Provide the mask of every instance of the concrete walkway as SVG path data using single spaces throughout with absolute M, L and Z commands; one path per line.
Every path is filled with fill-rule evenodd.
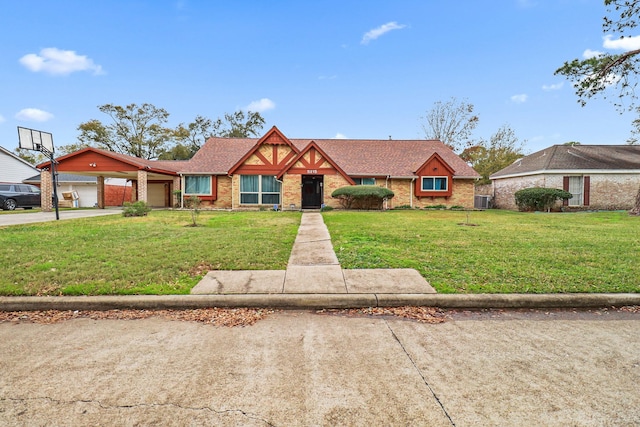
M 56 220 L 56 216 L 55 211 L 49 212 L 32 212 L 26 211 L 23 213 L 8 213 L 0 215 L 0 226 L 7 226 L 31 223 L 47 222 Z M 82 218 L 107 215 L 122 214 L 122 208 L 95 209 L 65 210 L 59 211 L 59 220 L 65 220 Z
M 262 270 L 248 271 L 211 271 L 192 289 L 191 294 L 416 294 L 416 295 L 437 293 L 415 269 L 376 269 L 342 270 L 332 246 L 330 235 L 320 213 L 303 213 L 297 236 L 285 271 Z

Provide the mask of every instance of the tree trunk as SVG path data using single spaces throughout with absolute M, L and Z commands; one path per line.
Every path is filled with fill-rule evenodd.
M 640 187 L 636 196 L 635 203 L 635 204 L 631 211 L 629 213 L 633 215 L 640 215 Z

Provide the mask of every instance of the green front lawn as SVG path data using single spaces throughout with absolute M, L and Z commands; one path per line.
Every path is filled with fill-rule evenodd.
M 494 210 L 470 213 L 467 226 L 467 212 L 445 211 L 349 212 L 331 211 L 323 214 L 331 235 L 335 251 L 343 268 L 415 268 L 441 293 L 518 293 L 597 292 L 640 292 L 640 218 L 630 216 L 625 212 L 579 213 L 523 213 Z
M 440 292 L 496 293 L 515 292 L 542 293 L 567 292 L 640 292 L 640 219 L 622 212 L 554 214 L 499 211 L 469 212 L 469 226 L 466 211 L 399 211 L 382 212 L 352 212 L 334 211 L 322 213 L 342 268 L 415 268 Z M 0 227 L 0 295 L 158 294 L 187 293 L 208 270 L 285 269 L 300 221 L 300 213 L 278 212 L 202 212 L 198 219 L 199 227 L 187 227 L 191 222 L 190 211 L 152 211 L 148 217 L 132 218 L 109 216 L 6 227 Z
M 187 227 L 191 222 L 190 211 L 153 211 L 146 217 L 125 218 L 119 215 L 33 224 L 0 228 L 0 272 L 0 295 L 157 294 L 174 294 L 187 293 L 209 269 L 285 269 L 300 221 L 300 213 L 264 212 L 202 212 L 198 219 L 199 227 Z

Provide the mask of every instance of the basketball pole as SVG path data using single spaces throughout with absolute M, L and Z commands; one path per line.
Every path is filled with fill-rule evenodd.
M 52 178 L 53 190 L 53 202 L 55 210 L 56 216 L 56 220 L 59 220 L 59 209 L 58 205 L 57 184 L 57 173 L 55 167 L 56 161 L 54 158 L 54 153 L 50 151 L 43 147 L 41 147 L 42 152 L 47 150 L 50 157 L 51 167 Z

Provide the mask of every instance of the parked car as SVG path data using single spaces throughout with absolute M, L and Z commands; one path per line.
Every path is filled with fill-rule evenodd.
M 20 207 L 27 209 L 41 206 L 41 197 L 40 188 L 32 185 L 17 183 L 0 183 L 0 208 L 4 210 L 13 210 Z

